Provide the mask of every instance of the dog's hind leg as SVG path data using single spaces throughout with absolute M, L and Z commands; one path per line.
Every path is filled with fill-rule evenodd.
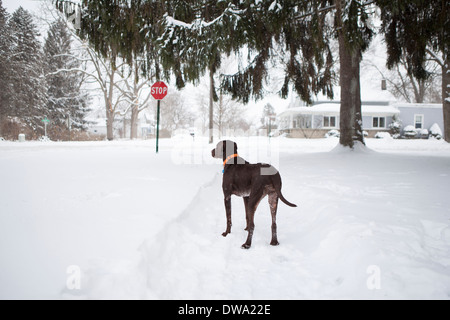
M 227 235 L 231 233 L 232 220 L 231 219 L 231 197 L 229 196 L 225 198 L 225 206 L 226 210 L 227 226 L 226 230 L 222 235 L 223 237 L 227 237 Z
M 249 198 L 248 205 L 248 212 L 247 216 L 248 218 L 247 222 L 248 236 L 246 241 L 242 246 L 242 248 L 247 249 L 251 248 L 253 234 L 255 227 L 254 220 L 254 216 L 257 208 L 260 202 L 263 198 L 265 195 L 262 190 L 261 191 L 253 192 Z
M 271 192 L 273 193 L 270 193 L 268 198 L 271 212 L 272 220 L 272 239 L 270 245 L 274 246 L 278 246 L 279 244 L 277 237 L 277 228 L 276 219 L 278 203 L 278 196 L 276 192 Z

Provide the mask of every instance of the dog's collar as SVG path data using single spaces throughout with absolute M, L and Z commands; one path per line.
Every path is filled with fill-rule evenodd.
M 239 155 L 238 154 L 235 154 L 231 155 L 228 157 L 226 159 L 223 163 L 223 166 L 226 166 L 229 161 L 235 158 L 239 157 Z
M 225 167 L 229 161 L 235 158 L 239 157 L 239 155 L 238 154 L 234 154 L 230 156 L 226 158 L 226 159 L 223 163 L 224 168 L 222 172 L 223 173 L 224 173 Z

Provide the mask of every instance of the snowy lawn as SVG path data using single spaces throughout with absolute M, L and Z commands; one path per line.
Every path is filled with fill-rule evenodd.
M 271 162 L 280 169 L 285 197 L 300 207 L 291 209 L 280 202 L 278 214 L 278 235 L 281 246 L 270 247 L 270 211 L 266 200 L 261 203 L 256 214 L 254 241 L 250 251 L 239 248 L 246 238 L 243 200 L 233 198 L 233 230 L 226 239 L 221 236 L 226 224 L 221 185 L 221 163 L 210 156 L 211 146 L 200 140 L 195 143 L 188 137 L 162 141 L 160 155 L 154 155 L 154 141 L 99 143 L 0 143 L 0 298 L 35 298 L 96 299 L 121 298 L 154 299 L 344 299 L 450 298 L 450 144 L 438 141 L 367 140 L 369 150 L 346 151 L 339 148 L 335 139 L 311 140 L 272 139 L 270 146 L 264 138 L 236 138 L 241 156 L 253 162 Z M 78 278 L 77 267 L 82 271 Z

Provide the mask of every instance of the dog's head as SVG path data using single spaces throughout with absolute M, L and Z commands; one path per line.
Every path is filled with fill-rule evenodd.
M 227 157 L 238 153 L 237 149 L 238 149 L 237 145 L 236 143 L 232 141 L 226 140 L 227 141 L 222 141 L 217 144 L 216 148 L 212 150 L 212 156 L 213 158 L 222 159 L 226 159 Z

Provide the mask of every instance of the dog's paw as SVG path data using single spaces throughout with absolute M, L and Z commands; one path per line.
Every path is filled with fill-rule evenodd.
M 251 248 L 251 245 L 244 243 L 246 244 L 243 244 L 241 248 L 243 249 L 247 249 L 247 250 Z
M 278 246 L 281 244 L 277 241 L 271 241 L 270 245 L 273 246 Z
M 227 232 L 226 232 L 222 233 L 223 238 L 224 237 L 227 237 L 229 233 Z

